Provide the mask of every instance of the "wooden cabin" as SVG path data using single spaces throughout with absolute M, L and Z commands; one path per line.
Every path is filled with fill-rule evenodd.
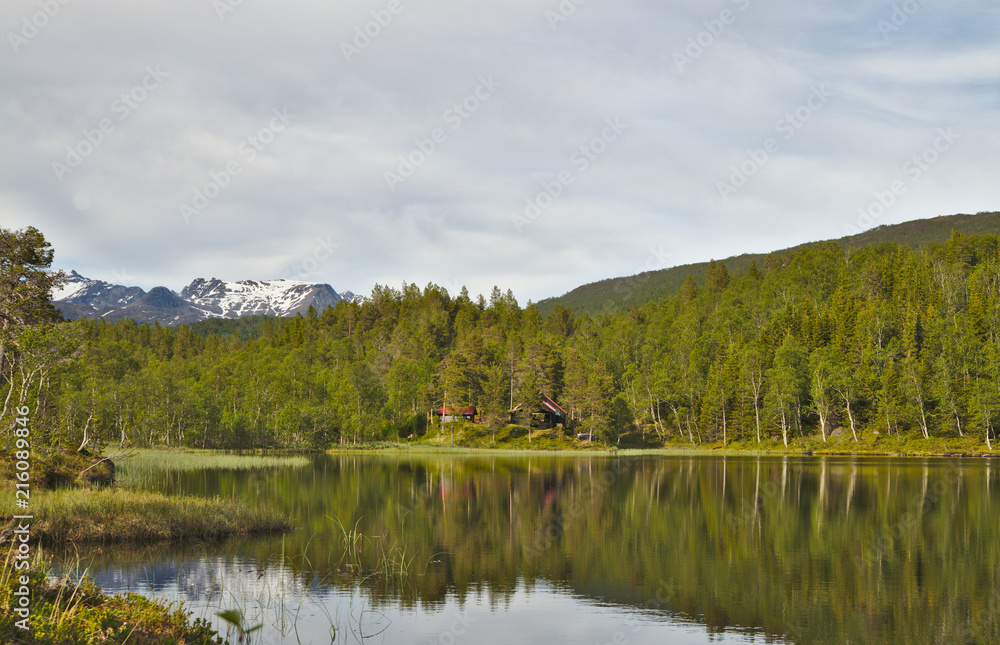
M 472 406 L 465 408 L 448 408 L 441 406 L 432 411 L 438 418 L 439 423 L 462 420 L 474 422 L 478 412 L 476 407 Z
M 537 400 L 529 404 L 523 403 L 518 405 L 510 411 L 510 423 L 514 424 L 534 426 L 537 418 L 537 427 L 542 430 L 565 425 L 568 413 L 553 399 L 541 391 Z

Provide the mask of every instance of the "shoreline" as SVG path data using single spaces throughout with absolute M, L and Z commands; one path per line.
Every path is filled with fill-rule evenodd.
M 898 446 L 881 447 L 844 441 L 836 445 L 810 443 L 806 445 L 791 443 L 787 448 L 783 445 L 759 448 L 722 446 L 721 444 L 679 445 L 646 448 L 624 447 L 579 448 L 570 446 L 529 448 L 525 447 L 444 445 L 422 441 L 378 446 L 336 447 L 325 450 L 322 454 L 338 455 L 423 454 L 480 455 L 526 455 L 579 456 L 583 455 L 606 456 L 694 456 L 803 457 L 816 457 L 953 458 L 983 459 L 1000 458 L 1000 451 L 990 451 L 985 448 L 976 449 L 972 446 L 921 447 L 907 444 L 903 450 Z

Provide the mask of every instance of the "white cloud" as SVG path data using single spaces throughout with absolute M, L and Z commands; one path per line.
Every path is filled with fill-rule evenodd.
M 511 287 L 522 302 L 560 294 L 588 281 L 636 272 L 648 259 L 653 242 L 679 264 L 835 236 L 941 127 L 953 127 L 963 136 L 885 216 L 886 222 L 996 208 L 1000 191 L 988 170 L 997 145 L 997 11 L 971 2 L 925 3 L 887 36 L 879 23 L 892 17 L 893 3 L 654 2 L 583 3 L 562 22 L 549 22 L 560 3 L 549 0 L 485 1 L 399 0 L 402 10 L 386 20 L 387 1 L 243 3 L 219 18 L 211 3 L 104 1 L 66 4 L 33 37 L 0 52 L 0 147 L 0 225 L 38 225 L 54 243 L 58 265 L 107 279 L 122 271 L 146 288 L 161 284 L 178 289 L 195 277 L 276 278 L 312 254 L 319 238 L 340 243 L 309 278 L 364 293 L 375 283 L 466 283 L 473 293 Z M 729 200 L 720 200 L 716 184 L 775 133 L 778 121 L 801 105 L 817 85 L 834 93 Z M 574 179 L 534 223 L 518 233 L 510 217 L 567 169 Z M 629 126 L 584 172 L 577 172 L 571 157 L 616 117 Z M 389 190 L 385 176 L 439 129 L 446 136 L 404 182 Z M 115 126 L 60 182 L 53 169 L 104 120 Z M 0 32 L 17 34 L 39 9 L 33 0 L 11 0 L 0 6 Z M 192 202 L 232 161 L 240 167 L 204 210 L 185 223 L 179 205 Z M 156 65 L 168 74 L 156 88 L 131 94 Z M 680 73 L 674 55 L 688 48 L 692 38 L 702 49 Z M 267 133 L 276 108 L 296 115 L 283 130 Z M 348 61 L 342 43 L 354 44 L 359 29 L 371 35 Z M 499 83 L 494 92 L 473 100 L 484 76 Z M 719 34 L 717 20 L 725 10 L 735 17 Z M 122 93 L 133 99 L 126 116 L 121 108 Z

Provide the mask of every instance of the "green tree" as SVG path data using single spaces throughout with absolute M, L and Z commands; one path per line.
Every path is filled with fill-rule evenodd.
M 808 385 L 807 358 L 803 349 L 797 340 L 789 333 L 776 351 L 773 366 L 768 375 L 773 388 L 769 391 L 771 408 L 780 421 L 784 445 L 788 446 L 788 435 L 793 423 L 800 428 L 802 406 L 805 399 Z
M 931 400 L 929 396 L 929 371 L 925 363 L 914 356 L 909 354 L 901 363 L 901 377 L 899 387 L 905 401 L 904 408 L 917 423 L 925 439 L 929 438 L 929 419 Z
M 733 354 L 721 356 L 719 361 L 711 366 L 706 381 L 705 392 L 702 399 L 702 426 L 721 428 L 723 445 L 728 444 L 728 431 L 732 416 L 732 410 L 735 400 L 739 366 Z
M 853 439 L 858 442 L 856 418 L 852 405 L 856 401 L 858 386 L 857 380 L 852 369 L 842 361 L 838 356 L 826 364 L 829 369 L 830 385 L 836 393 L 838 403 L 843 413 L 847 418 L 852 434 Z
M 20 230 L 0 229 L 0 394 L 6 390 L 8 395 L 13 389 L 12 376 L 19 358 L 20 336 L 24 329 L 60 320 L 60 315 L 50 301 L 52 290 L 64 282 L 63 272 L 49 272 L 54 252 L 42 233 L 33 226 Z M 0 420 L 6 418 L 10 396 L 5 396 L 5 404 L 0 416 Z
M 18 231 L 0 228 L 0 339 L 9 341 L 9 335 L 23 328 L 60 320 L 60 315 L 51 302 L 52 290 L 62 285 L 66 276 L 60 271 L 52 272 L 48 270 L 52 263 L 54 252 L 40 231 L 32 226 Z
M 629 431 L 632 427 L 633 414 L 626 397 L 619 392 L 612 400 L 610 412 L 610 417 L 605 436 L 606 442 L 620 445 L 621 437 Z
M 706 286 L 715 292 L 721 292 L 725 290 L 730 281 L 730 276 L 726 266 L 723 262 L 718 262 L 713 259 L 710 262 L 706 270 L 705 278 L 706 280 Z
M 822 441 L 827 442 L 827 427 L 835 409 L 835 376 L 837 371 L 835 350 L 830 346 L 816 351 L 811 355 L 809 369 L 810 373 L 809 392 L 813 410 L 819 418 Z
M 698 288 L 693 278 L 689 275 L 687 275 L 680 289 L 680 297 L 683 302 L 691 302 L 698 296 Z
M 749 400 L 754 412 L 754 419 L 757 443 L 761 443 L 762 421 L 761 417 L 762 407 L 765 396 L 765 375 L 767 368 L 763 354 L 757 345 L 747 345 L 741 355 L 741 388 L 745 398 Z

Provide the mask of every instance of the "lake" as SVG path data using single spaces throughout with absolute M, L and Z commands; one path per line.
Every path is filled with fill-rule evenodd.
M 174 493 L 230 497 L 288 512 L 298 529 L 282 536 L 139 549 L 99 548 L 79 551 L 80 562 L 107 592 L 131 591 L 176 601 L 225 630 L 214 613 L 238 607 L 249 625 L 263 624 L 253 643 L 583 643 L 589 645 L 663 643 L 1000 643 L 1000 486 L 996 461 L 945 459 L 499 454 L 320 455 L 292 459 L 244 460 L 201 469 L 175 467 L 170 459 L 148 460 L 144 468 L 121 467 L 128 485 Z

